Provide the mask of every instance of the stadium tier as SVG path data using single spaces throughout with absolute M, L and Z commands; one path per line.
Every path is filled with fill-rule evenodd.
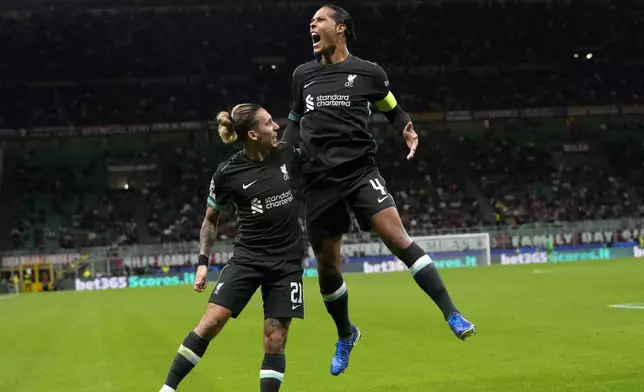
M 641 161 L 633 158 L 643 153 L 642 117 L 621 118 L 612 124 L 596 117 L 580 117 L 574 127 L 563 118 L 535 120 L 492 120 L 487 130 L 484 122 L 420 123 L 421 144 L 415 161 L 407 162 L 404 158 L 406 148 L 390 126 L 375 123 L 373 130 L 379 142 L 378 162 L 382 173 L 410 232 L 420 235 L 458 231 L 516 229 L 527 225 L 542 224 L 560 225 L 576 221 L 643 218 L 641 174 L 644 167 Z M 207 196 L 209 180 L 219 162 L 235 150 L 236 146 L 223 146 L 212 131 L 176 133 L 5 140 L 3 180 L 4 210 L 4 249 L 35 249 L 72 248 L 96 245 L 178 242 L 197 240 Z M 231 213 L 220 227 L 220 237 L 232 239 L 237 226 Z

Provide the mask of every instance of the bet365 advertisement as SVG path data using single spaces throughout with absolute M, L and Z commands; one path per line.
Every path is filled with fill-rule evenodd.
M 79 279 L 71 280 L 64 285 L 64 289 L 73 289 L 77 291 L 105 290 L 112 289 L 138 288 L 149 287 L 175 286 L 180 285 L 193 285 L 196 273 L 180 273 L 178 274 L 171 274 L 159 276 L 140 276 L 134 275 L 130 276 L 104 277 L 92 279 Z M 210 282 L 216 280 L 218 276 L 218 272 L 210 271 L 208 277 Z
M 492 250 L 491 255 L 491 265 L 510 265 L 556 263 L 595 260 L 605 260 L 630 257 L 644 258 L 644 249 L 637 247 L 598 248 L 570 247 L 548 252 L 534 249 L 512 250 Z M 63 289 L 81 291 L 156 287 L 190 285 L 194 284 L 195 272 L 185 272 L 164 275 L 104 277 L 92 279 L 82 279 L 68 280 L 63 283 Z M 407 267 L 399 260 L 392 256 L 351 257 L 346 263 L 342 264 L 342 271 L 346 273 L 364 273 L 369 274 L 407 271 Z M 450 252 L 446 253 L 431 254 L 434 265 L 439 269 L 456 268 L 469 268 L 486 265 L 485 259 L 481 252 Z M 304 268 L 304 276 L 314 277 L 318 274 L 313 264 L 312 268 Z M 216 281 L 219 275 L 219 271 L 209 271 L 208 278 L 210 283 Z

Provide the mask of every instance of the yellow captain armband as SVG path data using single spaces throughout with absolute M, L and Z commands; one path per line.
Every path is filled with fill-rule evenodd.
M 376 102 L 375 103 L 377 108 L 382 112 L 387 112 L 393 109 L 397 106 L 397 102 L 395 97 L 394 96 L 391 92 L 387 92 L 389 93 L 383 99 Z

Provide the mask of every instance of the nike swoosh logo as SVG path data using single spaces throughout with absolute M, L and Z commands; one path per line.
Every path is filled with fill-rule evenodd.
M 302 305 L 292 305 L 292 310 L 294 310 L 300 307 Z
M 242 184 L 243 189 L 246 189 L 251 186 L 258 181 L 256 180 L 248 184 Z
M 378 199 L 378 203 L 381 203 L 389 197 L 389 195 L 386 196 Z
M 303 89 L 307 89 L 306 88 L 316 82 L 314 81 L 316 80 L 312 81 L 308 83 L 303 86 Z

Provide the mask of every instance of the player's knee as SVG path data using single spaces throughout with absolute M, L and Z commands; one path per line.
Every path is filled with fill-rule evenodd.
M 408 235 L 403 225 L 399 215 L 395 208 L 387 208 L 374 215 L 371 220 L 371 224 L 382 240 L 385 245 L 394 253 L 399 250 L 405 249 L 410 245 L 412 241 Z
M 283 352 L 286 342 L 288 334 L 288 325 L 290 324 L 290 320 L 282 320 L 270 318 L 265 320 L 264 335 L 264 347 L 266 353 L 278 354 Z
M 265 334 L 264 339 L 264 345 L 266 353 L 271 353 L 278 354 L 282 352 L 286 343 L 287 331 L 274 331 L 268 334 Z

